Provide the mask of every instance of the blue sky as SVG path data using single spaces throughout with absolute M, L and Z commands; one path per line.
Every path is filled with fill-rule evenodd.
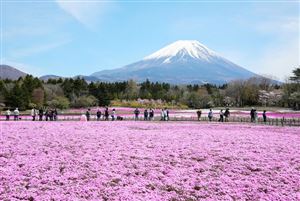
M 88 75 L 99 70 L 116 68 L 132 63 L 177 40 L 197 40 L 226 58 L 254 72 L 265 75 L 271 75 L 283 80 L 290 75 L 292 69 L 299 65 L 299 2 L 295 1 L 237 1 L 151 1 L 38 1 L 11 1 L 1 0 L 1 36 L 1 63 L 12 65 L 34 75 L 55 74 L 63 76 L 73 76 L 79 74 Z

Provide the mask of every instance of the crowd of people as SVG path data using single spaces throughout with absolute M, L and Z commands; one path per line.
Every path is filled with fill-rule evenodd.
M 252 108 L 250 112 L 250 116 L 251 122 L 257 122 L 258 120 L 258 114 L 255 108 Z M 266 122 L 267 120 L 266 110 L 264 110 L 262 114 L 263 120 L 263 122 Z
M 149 121 L 154 120 L 154 109 L 150 108 L 151 109 L 145 109 L 143 113 L 144 118 L 142 118 L 146 121 Z M 135 122 L 137 120 L 139 120 L 140 110 L 137 108 L 136 108 L 133 113 L 134 113 L 134 118 Z
M 98 121 L 103 120 L 107 121 L 110 120 L 114 121 L 115 120 L 123 120 L 123 117 L 121 116 L 116 115 L 116 109 L 113 108 L 110 112 L 108 107 L 106 107 L 103 112 L 99 109 L 96 112 L 96 120 Z M 150 108 L 151 109 L 145 109 L 143 114 L 144 116 L 143 120 L 148 121 L 154 120 L 154 109 Z M 85 121 L 90 121 L 91 119 L 92 114 L 91 109 L 89 109 L 85 112 L 86 113 L 82 115 L 81 120 Z M 143 118 L 140 118 L 140 111 L 137 107 L 133 112 L 134 116 L 134 120 L 139 120 Z M 167 116 L 162 119 L 167 120 L 168 115 L 168 111 L 167 109 L 166 115 Z
M 225 112 L 222 108 L 219 113 L 219 117 L 218 121 L 221 122 L 227 122 L 229 121 L 230 113 L 229 108 L 227 108 L 226 107 Z M 258 114 L 256 109 L 254 108 L 252 108 L 250 112 L 250 121 L 253 122 L 253 123 L 258 121 Z M 212 109 L 210 109 L 208 113 L 208 117 L 209 121 L 212 121 L 214 114 Z M 262 114 L 263 120 L 263 122 L 267 123 L 267 117 L 266 110 L 264 110 Z M 202 112 L 201 110 L 197 110 L 196 112 L 197 114 L 197 118 L 199 122 L 201 119 Z
M 18 108 L 16 108 L 12 113 L 9 108 L 5 113 L 6 119 L 8 122 L 10 120 L 10 116 L 12 115 L 15 121 L 19 120 L 19 117 L 20 113 Z
M 222 108 L 219 113 L 220 116 L 218 120 L 220 122 L 228 122 L 229 120 L 230 113 L 229 108 L 226 108 L 224 113 Z M 209 120 L 210 121 L 214 120 L 213 119 L 214 114 L 212 109 L 209 109 L 208 115 L 207 116 Z M 197 110 L 196 112 L 197 114 L 197 118 L 199 122 L 201 119 L 202 112 L 201 110 Z
M 154 109 L 150 108 L 151 109 L 145 109 L 144 112 L 144 120 L 147 121 L 147 120 L 149 121 L 154 120 L 154 113 L 155 115 Z M 161 119 L 159 120 L 164 121 L 168 121 L 169 119 L 169 110 L 166 108 L 165 108 L 161 110 Z M 139 117 L 140 111 L 137 107 L 134 111 L 134 120 L 139 120 Z
M 111 121 L 118 120 L 123 120 L 123 117 L 119 116 L 116 115 L 116 109 L 112 109 L 110 112 L 107 106 L 103 112 L 99 109 L 96 112 L 96 119 L 97 121 L 102 120 L 108 121 L 109 120 L 113 120 Z M 142 115 L 139 108 L 135 108 L 134 112 L 133 110 L 134 119 L 135 121 L 140 120 L 149 121 L 153 121 L 155 113 L 153 108 L 145 109 Z M 169 110 L 166 108 L 165 108 L 161 110 L 161 116 L 160 120 L 163 121 L 168 121 L 169 119 Z M 87 109 L 87 111 L 81 116 L 81 120 L 84 121 L 90 121 L 91 119 L 92 114 L 91 109 Z
M 56 121 L 57 119 L 58 114 L 57 109 L 45 109 L 45 112 L 43 108 L 40 108 L 39 110 L 35 108 L 32 108 L 31 113 L 32 121 L 37 121 L 37 120 L 41 121 L 45 120 L 46 121 Z M 13 120 L 16 121 L 21 120 L 20 113 L 19 109 L 17 107 L 15 110 L 11 112 L 10 109 L 7 109 L 5 113 L 6 119 L 6 121 L 9 121 L 11 116 L 13 116 Z
M 45 109 L 41 108 L 39 109 L 32 108 L 31 113 L 32 121 L 37 121 L 37 120 L 41 121 L 45 120 L 46 121 L 56 121 L 58 116 L 57 109 Z M 106 121 L 111 120 L 113 121 L 118 120 L 123 120 L 123 117 L 116 115 L 116 109 L 113 108 L 110 112 L 108 107 L 105 107 L 104 112 L 99 109 L 96 112 L 96 120 L 98 121 L 102 119 Z M 145 109 L 143 113 L 143 118 L 140 118 L 141 111 L 137 107 L 133 112 L 134 116 L 134 120 L 141 120 L 150 121 L 154 120 L 154 115 L 155 113 L 153 108 Z M 6 119 L 8 122 L 13 115 L 13 120 L 17 121 L 21 119 L 20 112 L 18 108 L 12 111 L 8 108 L 5 113 Z M 229 108 L 221 109 L 219 113 L 219 117 L 218 122 L 229 122 L 230 112 Z M 166 121 L 170 120 L 169 113 L 169 109 L 165 108 L 161 110 L 160 121 Z M 256 109 L 252 108 L 250 112 L 250 121 L 254 123 L 258 121 L 258 114 Z M 81 120 L 91 121 L 92 112 L 90 108 L 81 116 Z M 209 109 L 207 116 L 209 121 L 213 121 L 214 114 L 212 109 Z M 198 121 L 201 121 L 202 110 L 197 110 L 196 112 Z M 262 114 L 263 122 L 267 122 L 267 115 L 265 109 Z
M 103 112 L 99 109 L 96 112 L 96 120 L 99 121 L 102 119 L 106 121 L 108 121 L 110 118 L 112 121 L 117 120 L 123 120 L 123 117 L 119 116 L 116 116 L 116 110 L 114 109 L 110 112 L 108 108 L 109 107 L 106 107 Z M 81 120 L 84 121 L 89 121 L 91 120 L 92 112 L 90 108 L 81 116 Z
M 165 109 L 162 109 L 161 112 L 161 120 L 164 121 L 168 121 L 169 119 L 169 111 L 166 107 Z

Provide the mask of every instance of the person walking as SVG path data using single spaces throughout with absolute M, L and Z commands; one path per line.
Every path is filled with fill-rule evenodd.
M 211 108 L 208 114 L 209 121 L 212 121 L 213 116 L 213 112 Z
M 199 121 L 201 120 L 201 116 L 202 112 L 203 111 L 199 110 L 195 113 L 197 113 L 198 122 Z
M 167 108 L 163 109 L 163 116 L 162 114 L 163 118 L 163 121 L 166 121 L 167 119 L 167 113 L 166 109 Z
M 90 121 L 91 112 L 90 107 L 86 112 L 86 117 L 87 121 Z
M 164 109 L 161 109 L 161 121 L 164 121 L 165 119 L 164 115 L 165 115 Z
M 48 109 L 46 109 L 44 115 L 45 117 L 45 121 L 48 121 L 48 111 L 49 113 Z
M 9 108 L 8 108 L 6 112 L 6 121 L 9 121 L 10 119 L 11 112 Z
M 258 119 L 258 114 L 255 108 L 254 111 L 254 122 L 257 123 Z
M 149 119 L 150 121 L 154 120 L 154 111 L 151 107 L 150 109 Z
M 58 114 L 56 107 L 53 111 L 53 117 L 54 121 L 57 121 L 58 115 Z
M 19 115 L 20 113 L 17 107 L 14 111 L 14 120 L 17 121 L 19 120 Z
M 217 121 L 222 122 L 224 121 L 224 114 L 222 109 L 221 109 L 219 114 L 220 116 L 219 120 Z
M 48 121 L 49 119 L 49 111 L 50 110 L 46 109 L 45 114 L 45 120 Z
M 101 115 L 101 110 L 99 108 L 96 113 L 97 119 L 97 121 L 99 121 L 101 117 L 102 113 Z
M 264 109 L 263 113 L 262 117 L 263 115 L 263 120 L 265 124 L 267 121 L 266 109 L 265 111 Z
M 104 115 L 105 117 L 106 122 L 107 121 L 109 120 L 109 111 L 107 106 L 105 109 Z
M 114 108 L 112 111 L 112 116 L 111 114 L 112 120 L 113 122 L 115 119 L 116 112 Z
M 166 115 L 166 121 L 169 121 L 169 111 L 166 107 L 165 109 Z
M 138 108 L 137 107 L 134 111 L 135 119 L 136 122 L 139 118 L 138 119 L 140 112 Z
M 54 113 L 53 109 L 50 109 L 49 113 L 48 113 L 50 121 L 53 121 Z
M 148 110 L 146 108 L 144 111 L 144 120 L 147 121 L 148 119 Z
M 43 119 L 43 109 L 41 107 L 39 110 L 39 121 L 42 121 Z
M 36 115 L 36 109 L 33 107 L 31 111 L 32 121 L 35 121 Z
M 225 113 L 224 111 L 225 122 L 228 122 L 229 120 L 230 113 L 229 108 L 226 108 Z
M 255 108 L 254 110 L 253 106 L 250 112 L 251 122 L 254 122 L 255 118 L 254 116 L 254 112 Z

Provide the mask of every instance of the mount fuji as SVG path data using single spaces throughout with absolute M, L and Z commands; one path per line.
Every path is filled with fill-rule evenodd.
M 154 82 L 166 82 L 174 84 L 201 84 L 205 83 L 220 84 L 226 83 L 232 80 L 239 79 L 246 79 L 252 77 L 257 77 L 258 75 L 224 58 L 217 53 L 211 50 L 199 42 L 194 40 L 179 40 L 159 50 L 137 62 L 116 69 L 99 71 L 90 75 L 105 81 L 121 81 L 131 79 L 141 82 L 147 79 Z

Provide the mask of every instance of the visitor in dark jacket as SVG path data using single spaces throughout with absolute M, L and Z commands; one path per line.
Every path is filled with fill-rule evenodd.
M 45 114 L 45 120 L 48 121 L 49 117 L 49 111 L 50 110 L 46 109 Z
M 91 111 L 89 108 L 86 112 L 86 115 L 87 121 L 90 121 Z
M 98 109 L 96 114 L 97 118 L 97 121 L 99 121 L 101 117 L 102 114 L 101 113 L 100 109 Z
M 105 120 L 109 120 L 109 111 L 107 106 L 104 113 Z
M 53 111 L 53 120 L 56 121 L 57 121 L 57 119 L 58 113 L 56 107 Z
M 149 116 L 149 120 L 153 120 L 154 118 L 154 111 L 151 107 L 150 109 Z
M 146 108 L 144 111 L 144 119 L 145 121 L 148 120 L 148 110 Z
M 226 122 L 230 121 L 229 120 L 230 113 L 229 108 L 227 108 L 224 113 L 225 121 Z
M 39 111 L 39 121 L 42 121 L 43 119 L 43 114 L 44 112 L 42 108 L 40 108 Z
M 138 120 L 138 115 L 139 117 L 140 112 L 138 108 L 137 107 L 134 111 L 135 118 L 133 119 Z
M 265 111 L 264 109 L 263 114 L 263 120 L 265 124 L 267 121 L 266 109 Z
M 198 122 L 199 121 L 201 120 L 201 116 L 202 112 L 203 111 L 199 110 L 195 113 L 197 113 Z
M 209 121 L 212 121 L 213 116 L 213 112 L 211 108 L 208 114 Z
M 254 122 L 255 120 L 255 111 L 253 107 L 250 112 L 251 122 Z

